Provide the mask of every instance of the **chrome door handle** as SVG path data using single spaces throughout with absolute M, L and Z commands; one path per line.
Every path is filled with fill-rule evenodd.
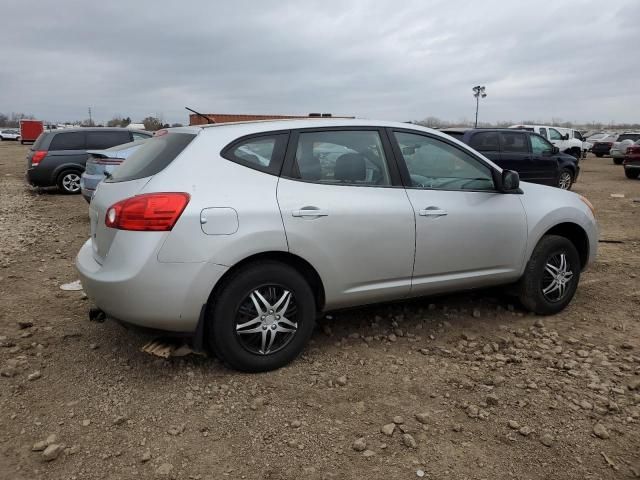
M 422 216 L 432 216 L 434 217 L 445 216 L 448 214 L 445 210 L 439 209 L 436 207 L 427 207 L 429 208 L 422 209 L 419 211 L 419 215 Z
M 305 208 L 301 209 L 292 211 L 292 217 L 321 217 L 329 215 L 328 211 L 322 209 L 312 208 Z

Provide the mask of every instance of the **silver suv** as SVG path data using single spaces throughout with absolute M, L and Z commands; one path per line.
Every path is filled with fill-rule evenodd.
M 322 312 L 340 308 L 493 285 L 511 285 L 526 308 L 541 315 L 557 313 L 573 299 L 581 271 L 596 257 L 598 229 L 590 203 L 575 193 L 519 181 L 517 173 L 501 169 L 468 146 L 437 131 L 408 124 L 358 120 L 316 119 L 225 124 L 160 130 L 99 185 L 90 206 L 91 238 L 82 246 L 76 262 L 86 293 L 107 316 L 140 326 L 192 335 L 196 344 L 207 347 L 233 368 L 248 371 L 265 371 L 285 365 L 299 354 L 312 334 L 316 317 Z

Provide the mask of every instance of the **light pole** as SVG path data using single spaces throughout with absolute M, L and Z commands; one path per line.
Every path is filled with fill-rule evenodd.
M 476 99 L 476 105 L 475 124 L 474 128 L 477 128 L 478 120 L 479 99 L 481 98 L 485 98 L 487 95 L 485 90 L 485 86 L 482 86 L 478 85 L 473 87 L 474 96 Z

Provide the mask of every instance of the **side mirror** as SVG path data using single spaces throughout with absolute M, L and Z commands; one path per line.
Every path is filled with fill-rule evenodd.
M 569 135 L 567 134 L 566 133 L 563 137 L 563 140 L 567 140 L 569 139 Z
M 555 146 L 553 146 L 552 149 L 552 154 L 558 154 L 559 152 L 559 147 Z
M 519 175 L 516 171 L 508 170 L 503 170 L 501 178 L 501 186 L 500 191 L 507 193 L 512 192 L 519 189 Z

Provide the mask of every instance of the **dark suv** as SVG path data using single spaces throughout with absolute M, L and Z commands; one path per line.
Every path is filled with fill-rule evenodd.
M 442 129 L 442 131 L 467 144 L 504 169 L 517 171 L 523 181 L 554 186 L 564 189 L 569 190 L 578 177 L 579 171 L 579 159 L 572 155 L 562 153 L 546 139 L 536 133 L 523 130 L 505 129 L 452 129 Z
M 132 130 L 124 128 L 78 128 L 47 131 L 42 133 L 32 146 L 27 155 L 27 180 L 32 185 L 42 187 L 57 186 L 61 192 L 72 194 L 80 193 L 80 178 L 85 169 L 85 165 L 88 158 L 87 150 L 104 149 L 132 141 L 151 137 L 152 133 L 139 130 Z

